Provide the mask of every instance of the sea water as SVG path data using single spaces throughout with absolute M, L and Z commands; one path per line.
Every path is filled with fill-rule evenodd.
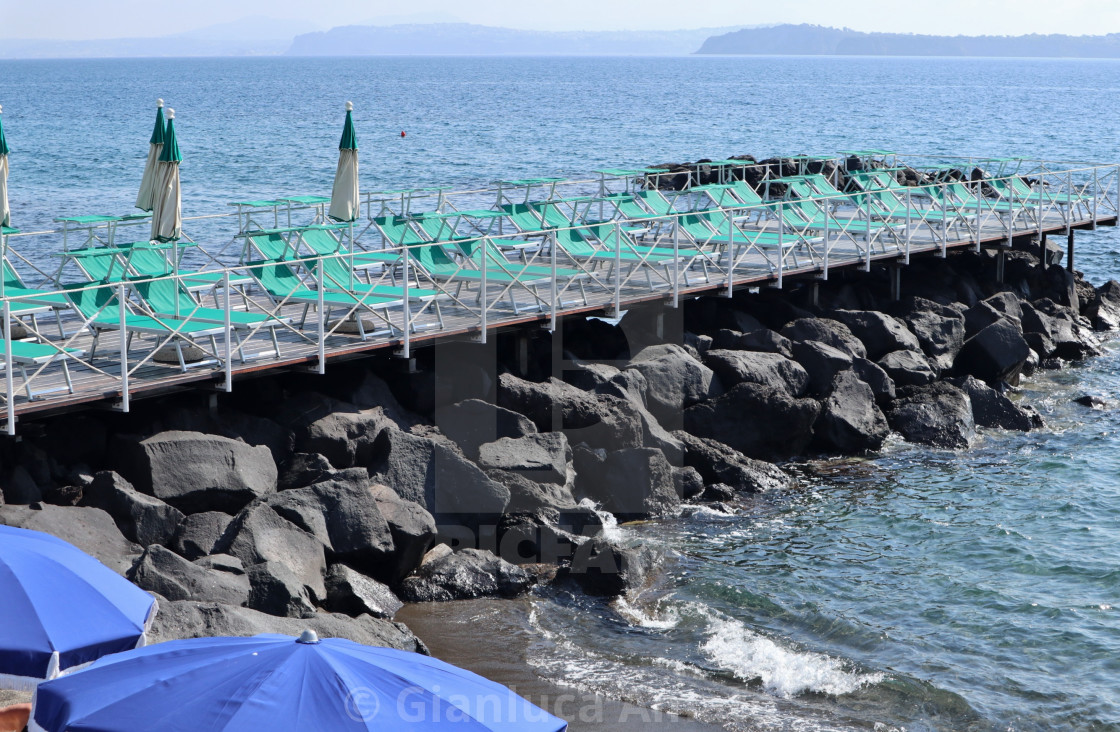
M 1104 355 L 1082 365 L 1033 377 L 1018 398 L 1040 408 L 1048 427 L 1028 434 L 982 430 L 973 449 L 951 453 L 891 441 L 876 458 L 794 464 L 801 489 L 752 499 L 736 513 L 706 510 L 615 530 L 666 552 L 666 571 L 651 593 L 612 604 L 557 593 L 532 600 L 530 663 L 537 673 L 564 684 L 741 730 L 959 730 L 1120 729 L 1120 409 L 1089 410 L 1070 401 L 1085 392 L 1116 399 L 1120 353 L 1109 344 Z M 364 190 L 427 186 L 473 187 L 526 176 L 582 176 L 595 169 L 738 155 L 808 154 L 869 147 L 905 152 L 1120 162 L 1120 64 L 1114 61 L 860 58 L 417 58 L 0 61 L 0 104 L 12 154 L 9 186 L 15 226 L 48 229 L 54 216 L 128 212 L 140 177 L 157 96 L 176 109 L 186 215 L 221 213 L 229 201 L 329 193 L 345 101 L 354 101 Z M 1079 235 L 1077 265 L 1098 283 L 1120 271 L 1120 237 L 1105 229 Z

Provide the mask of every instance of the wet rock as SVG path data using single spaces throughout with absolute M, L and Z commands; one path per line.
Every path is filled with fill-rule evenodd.
M 1096 409 L 1103 409 L 1108 406 L 1108 402 L 1104 398 L 1094 395 L 1084 395 L 1072 400 L 1076 403 L 1089 408 Z
M 1043 299 L 1030 304 L 1024 304 L 1024 331 L 1028 328 L 1046 333 L 1053 342 L 1054 349 L 1052 355 L 1066 360 L 1077 361 L 1097 354 L 1099 343 L 1092 331 L 1089 322 L 1074 311 L 1048 299 Z
M 303 618 L 277 617 L 246 608 L 234 607 L 217 603 L 180 601 L 161 603 L 149 635 L 150 644 L 179 639 L 203 637 L 245 637 L 266 633 L 277 633 L 296 637 L 306 629 L 314 630 L 321 638 L 345 638 L 364 645 L 387 647 L 427 654 L 427 648 L 402 624 L 366 616 L 354 618 L 341 614 L 319 613 Z
M 831 313 L 832 317 L 846 325 L 853 335 L 863 343 L 869 360 L 877 361 L 891 352 L 903 350 L 921 351 L 921 347 L 917 337 L 909 330 L 904 322 L 884 313 L 868 310 L 836 310 Z
M 852 371 L 839 372 L 833 379 L 829 395 L 824 401 L 815 426 L 815 433 L 819 444 L 828 450 L 847 454 L 878 450 L 889 435 L 890 430 L 886 418 L 876 404 L 874 391 Z
M 708 352 L 705 356 L 705 364 L 713 370 L 723 385 L 729 388 L 744 382 L 758 383 L 784 390 L 794 397 L 803 395 L 808 388 L 809 375 L 801 365 L 779 354 L 748 351 L 717 349 Z
M 209 569 L 192 563 L 160 545 L 151 545 L 143 554 L 126 576 L 140 588 L 155 593 L 169 600 L 193 600 L 205 602 L 217 602 L 229 605 L 244 605 L 249 601 L 250 583 L 247 575 Z
M 374 480 L 390 487 L 402 498 L 419 504 L 433 515 L 450 514 L 466 515 L 501 514 L 509 501 L 509 490 L 491 479 L 479 468 L 450 447 L 447 442 L 388 429 L 380 437 L 379 453 L 385 456 L 380 462 L 372 466 L 370 472 Z
M 179 526 L 170 546 L 175 552 L 189 560 L 195 560 L 213 553 L 218 542 L 222 537 L 234 518 L 223 512 L 204 512 L 186 516 Z
M 440 410 L 437 414 L 437 423 L 442 433 L 458 445 L 468 459 L 477 460 L 481 445 L 503 438 L 515 439 L 529 436 L 537 433 L 537 428 L 527 417 L 511 410 L 502 408 L 478 399 L 469 399 Z
M 964 391 L 969 397 L 975 424 L 982 427 L 995 427 L 1010 430 L 1027 431 L 1042 426 L 1040 415 L 1030 413 L 1019 407 L 1006 396 L 971 376 L 947 379 L 951 383 Z
M 672 469 L 672 475 L 677 494 L 681 496 L 684 500 L 692 500 L 703 493 L 705 486 L 703 478 L 697 470 L 691 466 L 677 467 L 675 465 Z
M 327 596 L 325 605 L 329 610 L 354 616 L 367 614 L 377 618 L 391 619 L 403 605 L 389 587 L 342 564 L 334 564 L 326 577 Z
M 1096 289 L 1095 293 L 1084 311 L 1085 316 L 1091 321 L 1094 328 L 1098 330 L 1114 330 L 1120 328 L 1120 284 L 1114 279 Z
M 404 579 L 400 588 L 402 598 L 410 602 L 422 602 L 445 601 L 491 596 L 513 597 L 527 591 L 535 582 L 535 576 L 526 569 L 510 563 L 489 552 L 476 549 L 464 549 L 422 564 L 415 574 Z
M 110 515 L 101 509 L 90 507 L 64 507 L 45 504 L 33 504 L 29 506 L 0 506 L 0 524 L 43 532 L 67 541 L 122 575 L 127 572 L 143 549 L 125 538 Z
M 851 357 L 867 358 L 866 348 L 860 340 L 856 338 L 848 327 L 839 321 L 827 318 L 801 318 L 786 325 L 781 331 L 782 335 L 794 342 L 805 341 L 818 341 L 841 351 Z
M 887 415 L 890 426 L 908 441 L 943 448 L 966 448 L 976 431 L 969 397 L 960 389 L 945 382 L 936 382 L 923 387 L 907 387 L 899 390 L 899 397 L 893 404 Z
M 235 513 L 255 498 L 276 491 L 277 469 L 270 450 L 264 446 L 251 446 L 239 441 L 224 437 L 193 432 L 167 431 L 137 442 L 121 439 L 119 443 L 119 472 L 141 491 L 154 496 L 188 514 L 214 510 Z
M 592 446 L 613 449 L 642 446 L 644 442 L 642 423 L 636 409 L 626 400 L 616 396 L 589 394 L 555 379 L 541 383 L 529 382 L 508 374 L 502 374 L 499 379 L 498 401 L 500 406 L 525 415 L 543 432 L 563 429 L 571 445 L 583 442 Z
M 745 333 L 727 329 L 722 329 L 717 332 L 713 339 L 711 347 L 715 349 L 726 349 L 752 351 L 779 354 L 788 358 L 792 358 L 792 342 L 787 338 L 767 328 L 759 328 Z
M 636 354 L 625 370 L 633 370 L 641 373 L 645 380 L 645 405 L 658 421 L 678 419 L 682 410 L 721 393 L 722 387 L 712 370 L 700 362 L 680 346 L 669 344 L 648 346 Z
M 952 309 L 922 298 L 914 298 L 905 319 L 931 363 L 943 371 L 951 368 L 965 340 L 965 319 L 959 313 Z
M 584 592 L 595 596 L 614 597 L 626 594 L 629 590 L 641 588 L 647 583 L 656 566 L 657 556 L 649 547 L 625 547 L 617 545 L 602 537 L 597 537 L 580 546 L 569 567 L 561 571 L 557 578 L 568 578 L 576 582 Z
M 901 350 L 889 353 L 880 360 L 878 364 L 892 380 L 896 386 L 921 386 L 932 382 L 938 377 L 926 358 L 920 351 L 912 350 Z
M 715 502 L 729 502 L 734 500 L 737 496 L 737 492 L 732 486 L 721 483 L 717 483 L 706 486 L 702 497 L 704 502 L 708 503 Z
M 972 375 L 988 383 L 1003 381 L 1010 383 L 1016 379 L 1028 357 L 1030 349 L 1019 327 L 1007 319 L 1002 319 L 987 326 L 966 341 L 955 362 L 954 370 L 959 373 Z
M 672 467 L 661 452 L 651 448 L 632 448 L 606 453 L 580 448 L 576 452 L 576 496 L 589 498 L 623 521 L 643 519 L 672 513 L 679 505 L 680 499 L 673 476 Z
M 155 544 L 169 544 L 184 517 L 183 513 L 158 499 L 135 490 L 124 478 L 111 471 L 103 471 L 96 474 L 83 491 L 82 505 L 100 508 L 111 515 L 124 536 L 131 541 L 145 547 Z
M 864 381 L 871 388 L 877 402 L 881 404 L 887 403 L 895 398 L 896 392 L 896 386 L 893 380 L 882 367 L 875 363 L 866 359 L 853 359 L 852 369 L 860 379 Z
M 781 390 L 757 384 L 744 383 L 735 387 L 719 398 L 692 407 L 685 412 L 685 430 L 692 435 L 720 440 L 749 457 L 770 458 L 794 455 L 803 452 L 812 439 L 812 428 L 821 407 L 815 400 L 806 398 L 796 399 Z
M 568 464 L 571 460 L 571 451 L 564 433 L 532 434 L 518 438 L 504 437 L 496 441 L 480 446 L 478 465 L 485 470 L 500 470 L 518 474 L 536 482 L 563 485 L 568 481 Z
M 502 517 L 497 528 L 498 540 L 498 554 L 505 560 L 514 564 L 546 564 L 556 566 L 569 563 L 577 549 L 589 540 L 589 534 L 597 533 L 601 528 L 601 524 L 584 523 L 582 527 L 568 525 L 558 512 L 546 509 L 528 513 L 508 514 Z M 596 518 L 595 513 L 588 514 Z
M 836 373 L 850 369 L 853 365 L 853 359 L 847 352 L 818 341 L 809 340 L 795 342 L 793 346 L 794 357 L 809 375 L 809 390 L 814 394 L 826 394 Z
M 796 484 L 792 477 L 771 463 L 746 457 L 720 441 L 693 436 L 682 431 L 676 434 L 686 446 L 685 465 L 696 469 L 705 483 L 722 483 L 730 485 L 739 491 L 751 493 L 790 489 Z
M 389 528 L 395 550 L 394 572 L 385 579 L 394 585 L 417 567 L 435 539 L 437 529 L 435 520 L 431 514 L 417 503 L 402 499 L 398 494 L 386 485 L 372 485 L 369 490 Z
M 278 566 L 286 571 L 277 575 L 278 580 L 261 591 L 261 598 L 269 598 L 268 608 L 257 602 L 252 607 L 276 614 L 278 605 L 306 596 L 308 603 L 325 595 L 323 576 L 326 570 L 325 548 L 321 541 L 291 522 L 282 517 L 268 505 L 257 503 L 250 506 L 237 515 L 215 547 L 215 552 L 232 555 L 243 562 L 254 586 L 264 581 L 262 572 L 252 573 L 252 567 L 268 562 L 269 570 L 276 574 Z M 300 585 L 283 602 L 275 599 L 282 596 L 280 585 L 293 585 Z M 301 595 L 300 588 L 307 591 Z

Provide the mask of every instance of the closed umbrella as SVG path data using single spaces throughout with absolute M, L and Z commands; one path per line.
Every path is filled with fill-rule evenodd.
M 40 682 L 109 654 L 132 649 L 146 643 L 146 630 L 156 612 L 156 604 L 153 598 L 95 559 L 61 539 L 36 531 L 0 526 L 0 688 L 30 689 Z
M 563 732 L 568 725 L 520 697 L 506 687 L 430 657 L 392 649 L 368 647 L 344 639 L 319 639 L 309 630 L 298 639 L 281 635 L 260 635 L 249 638 L 202 638 L 167 642 L 103 659 L 78 673 L 38 686 L 29 730 L 33 732 L 62 732 L 66 730 L 97 730 L 101 732 L 247 732 L 295 730 L 302 732 L 352 732 L 404 730 L 459 730 L 463 732 Z
M 9 151 L 3 129 L 2 116 L 2 107 L 0 107 L 0 226 L 6 227 L 10 226 L 10 211 L 7 192 L 8 164 L 8 155 Z
M 164 103 L 163 99 L 158 99 L 155 124 L 150 140 L 150 146 L 135 206 L 144 211 L 152 211 L 153 207 L 159 159 L 164 145 L 165 125 L 163 110 Z
M 175 110 L 168 108 L 163 147 L 160 154 L 153 197 L 151 239 L 162 242 L 175 241 L 181 237 L 181 196 L 179 167 L 182 159 L 177 140 L 174 124 Z
M 339 156 L 328 215 L 336 221 L 351 222 L 357 219 L 359 215 L 360 203 L 357 140 L 352 116 L 353 102 L 346 102 L 346 116 L 343 133 L 339 145 Z

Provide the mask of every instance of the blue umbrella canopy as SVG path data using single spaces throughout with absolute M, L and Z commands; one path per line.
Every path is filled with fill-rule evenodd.
M 193 732 L 256 732 L 260 730 L 314 732 L 460 730 L 464 732 L 563 732 L 568 725 L 513 693 L 510 689 L 439 660 L 393 649 L 368 647 L 340 639 L 319 639 L 307 631 L 299 639 L 281 635 L 260 635 L 249 638 L 203 638 L 168 642 L 106 658 L 80 672 L 38 686 L 29 730 L 55 732 L 67 730 Z
M 0 688 L 30 689 L 42 680 L 109 654 L 132 649 L 145 642 L 145 630 L 155 613 L 156 605 L 153 597 L 69 543 L 40 532 L 4 526 L 0 527 Z

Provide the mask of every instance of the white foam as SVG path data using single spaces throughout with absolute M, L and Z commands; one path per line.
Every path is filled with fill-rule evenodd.
M 807 692 L 841 695 L 853 692 L 866 684 L 877 683 L 883 679 L 883 674 L 860 674 L 846 671 L 839 660 L 823 654 L 787 650 L 769 639 L 750 630 L 735 620 L 713 617 L 710 622 L 708 640 L 701 645 L 701 649 L 712 662 L 744 681 L 760 680 L 766 691 L 781 698 L 788 698 Z
M 671 606 L 658 608 L 656 616 L 650 609 L 634 606 L 627 598 L 623 596 L 618 598 L 612 602 L 612 606 L 620 616 L 632 624 L 640 627 L 661 630 L 667 630 L 676 627 L 680 621 L 679 613 Z
M 618 527 L 618 523 L 616 517 L 612 513 L 602 510 L 598 504 L 585 497 L 580 501 L 578 505 L 583 508 L 588 508 L 594 511 L 599 517 L 602 523 L 602 527 L 601 532 L 604 538 L 611 540 L 619 540 L 624 537 L 622 530 Z

